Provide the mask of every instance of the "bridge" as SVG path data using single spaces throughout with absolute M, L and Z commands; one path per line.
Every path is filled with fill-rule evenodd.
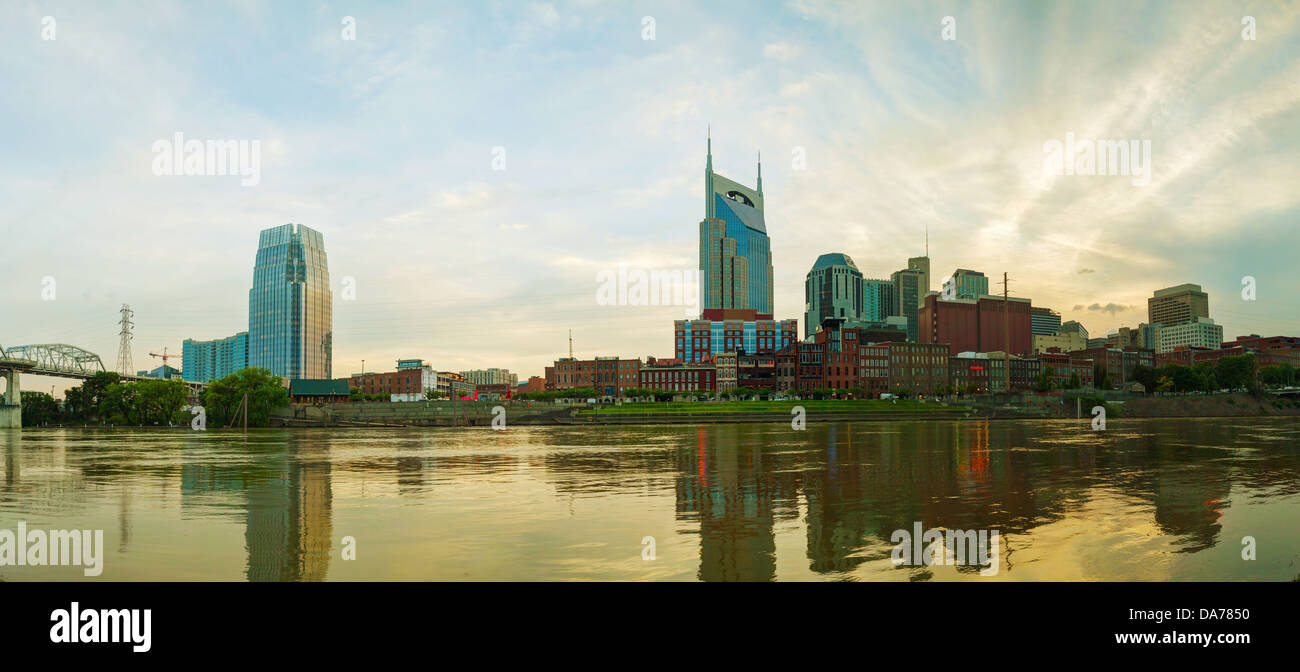
M 21 427 L 21 409 L 20 372 L 34 375 L 82 379 L 88 379 L 98 373 L 107 371 L 98 355 L 77 346 L 56 343 L 50 344 L 23 345 L 5 348 L 0 344 L 0 377 L 6 381 L 6 388 L 0 403 L 0 429 Z M 192 397 L 196 397 L 207 384 L 185 381 Z M 155 379 L 134 375 L 122 375 L 121 379 L 128 382 Z

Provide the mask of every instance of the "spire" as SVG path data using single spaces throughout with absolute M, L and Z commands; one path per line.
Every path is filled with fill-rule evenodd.
M 706 170 L 712 173 L 711 141 L 711 125 L 709 125 L 706 130 L 707 136 L 707 149 Z
M 763 190 L 762 186 L 761 165 L 761 150 L 758 153 L 758 164 L 757 185 L 756 187 L 759 194 L 761 195 Z
M 714 187 L 711 148 L 711 124 L 707 128 L 707 152 L 705 182 L 705 219 L 711 219 L 715 217 L 714 202 Z

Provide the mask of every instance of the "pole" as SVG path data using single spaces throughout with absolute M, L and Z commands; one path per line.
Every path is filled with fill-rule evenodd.
M 1009 360 L 1010 342 L 1009 319 L 1009 290 L 1008 275 L 1005 271 L 1003 280 L 1004 290 L 1004 360 L 1005 390 L 1009 395 L 1010 389 L 1010 379 Z

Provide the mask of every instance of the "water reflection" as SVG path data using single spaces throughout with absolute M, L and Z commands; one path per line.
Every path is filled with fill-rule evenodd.
M 695 579 L 707 581 L 979 579 L 977 567 L 895 567 L 890 561 L 895 529 L 1000 530 L 999 579 L 1291 579 L 1300 550 L 1292 525 L 1300 494 L 1300 431 L 1291 420 L 1125 420 L 1100 433 L 1067 421 L 977 421 L 812 425 L 800 433 L 778 425 L 718 425 L 691 427 L 542 427 L 489 430 L 269 430 L 250 433 L 58 430 L 1 433 L 0 528 L 13 529 L 17 520 L 49 527 L 104 527 L 116 551 L 108 578 L 276 581 L 457 579 Z M 1251 564 L 1239 559 L 1241 535 L 1265 536 L 1278 555 Z M 338 554 L 344 535 L 358 535 L 370 563 L 342 561 Z M 74 576 L 7 566 L 0 576 L 36 580 Z M 659 559 L 643 562 L 637 542 L 646 534 L 659 538 Z M 239 575 L 232 575 L 232 532 L 242 535 Z

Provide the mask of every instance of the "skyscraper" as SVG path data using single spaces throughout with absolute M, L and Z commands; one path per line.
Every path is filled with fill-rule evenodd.
M 300 224 L 286 224 L 261 231 L 249 299 L 248 366 L 268 368 L 273 374 L 290 379 L 332 379 L 332 299 L 326 254 L 321 233 Z
M 1184 284 L 1158 290 L 1148 299 L 1149 323 L 1170 326 L 1190 322 L 1195 322 L 1197 318 L 1208 318 L 1208 294 L 1202 290 L 1201 286 L 1194 284 Z
M 712 171 L 711 135 L 708 141 L 705 178 L 706 208 L 705 218 L 700 222 L 699 266 L 703 309 L 749 309 L 769 318 L 773 315 L 773 275 L 769 240 L 765 226 L 760 159 L 756 189 L 751 189 Z
M 892 281 L 880 279 L 863 279 L 864 294 L 863 313 L 863 320 L 880 322 L 891 316 L 895 315 L 895 301 Z
M 925 273 L 919 269 L 910 268 L 894 272 L 891 276 L 894 298 L 894 315 L 905 317 L 907 321 L 908 341 L 913 342 L 918 342 L 918 321 L 919 307 L 918 302 L 924 300 L 925 292 L 921 290 L 925 285 Z
M 805 337 L 810 336 L 820 330 L 823 319 L 832 317 L 853 321 L 863 320 L 863 302 L 864 298 L 862 274 L 849 256 L 841 253 L 827 253 L 819 256 L 806 277 L 805 288 Z
M 930 286 L 930 261 L 927 250 L 926 256 L 910 258 L 908 260 L 908 269 L 917 272 L 918 276 L 917 299 L 915 303 L 918 308 L 924 303 L 924 297 L 931 291 Z

